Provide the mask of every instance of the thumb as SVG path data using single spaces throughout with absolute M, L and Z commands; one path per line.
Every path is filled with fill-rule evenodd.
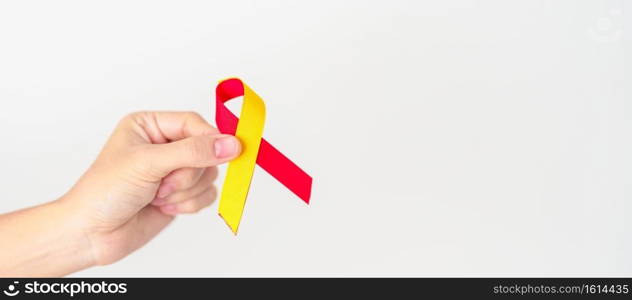
M 237 157 L 241 151 L 241 145 L 238 139 L 231 135 L 219 135 L 203 135 L 195 136 L 169 143 L 151 145 L 145 153 L 145 159 L 151 166 L 152 173 L 162 177 L 167 175 L 174 170 L 187 167 L 196 168 L 203 168 L 213 166 L 224 163 Z

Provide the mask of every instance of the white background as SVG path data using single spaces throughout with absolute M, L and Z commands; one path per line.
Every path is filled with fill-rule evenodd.
M 195 216 L 183 216 L 147 246 L 118 263 L 81 272 L 79 276 L 298 276 L 632 276 L 632 171 L 632 105 L 629 71 L 630 35 L 623 28 L 632 26 L 629 9 L 620 1 L 265 1 L 71 1 L 8 1 L 0 3 L 0 188 L 0 213 L 53 200 L 67 191 L 92 161 L 120 117 L 135 110 L 194 110 L 213 121 L 214 84 L 223 77 L 240 76 L 266 100 L 268 110 L 265 137 L 314 176 L 313 203 L 309 208 L 261 169 L 256 171 L 239 236 L 234 237 L 216 213 L 216 205 Z

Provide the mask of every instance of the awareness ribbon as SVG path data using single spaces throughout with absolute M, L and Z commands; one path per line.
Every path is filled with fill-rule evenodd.
M 262 137 L 265 118 L 265 105 L 262 99 L 239 78 L 230 78 L 220 82 L 216 88 L 216 123 L 221 133 L 234 135 L 242 142 L 242 152 L 240 156 L 229 163 L 227 172 L 222 190 L 219 206 L 219 214 L 236 235 L 242 215 L 254 170 L 256 163 L 295 194 L 306 203 L 309 204 L 312 182 L 312 178 Z M 225 102 L 243 95 L 243 103 L 239 119 L 225 106 Z

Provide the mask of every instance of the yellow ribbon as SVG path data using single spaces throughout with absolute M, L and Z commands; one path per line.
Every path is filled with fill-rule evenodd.
M 262 137 L 265 118 L 265 105 L 262 99 L 243 82 L 244 93 L 241 112 L 235 135 L 241 141 L 242 147 L 242 151 L 240 156 L 229 163 L 227 173 L 223 187 L 220 200 L 218 213 L 236 235 L 240 223 L 257 159 Z

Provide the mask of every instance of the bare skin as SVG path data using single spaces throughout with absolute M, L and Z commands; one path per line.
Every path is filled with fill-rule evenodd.
M 74 186 L 61 198 L 35 207 L 0 215 L 0 239 L 3 245 L 0 257 L 0 276 L 22 277 L 37 276 L 62 276 L 97 265 L 106 265 L 117 261 L 144 245 L 161 231 L 179 214 L 195 213 L 211 204 L 217 198 L 217 190 L 214 184 L 217 174 L 217 165 L 228 162 L 238 156 L 241 150 L 240 142 L 234 136 L 221 134 L 198 114 L 186 112 L 140 112 L 131 114 L 122 119 L 95 161 Z

